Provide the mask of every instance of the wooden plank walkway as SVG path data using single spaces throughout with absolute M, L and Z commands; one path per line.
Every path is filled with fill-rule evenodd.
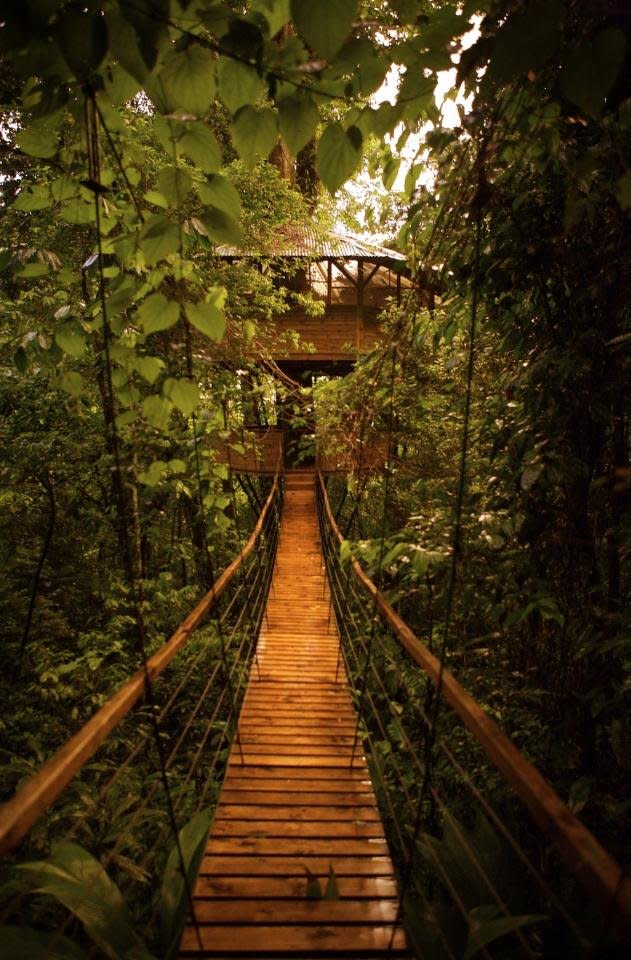
M 336 683 L 339 643 L 334 618 L 329 619 L 329 594 L 320 548 L 313 471 L 288 473 L 278 552 L 265 619 L 258 645 L 258 667 L 253 667 L 239 723 L 241 748 L 234 742 L 213 826 L 194 892 L 194 906 L 203 950 L 192 925 L 185 926 L 179 954 L 183 957 L 241 958 L 408 957 L 403 932 L 395 925 L 398 904 L 395 878 L 361 745 L 353 758 L 352 747 L 356 719 L 342 665 Z M 334 871 L 339 892 L 338 900 L 320 900 L 307 897 L 308 876 L 317 876 L 324 891 L 330 866 Z

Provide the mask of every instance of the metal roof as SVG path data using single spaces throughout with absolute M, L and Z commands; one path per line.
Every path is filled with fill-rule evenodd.
M 355 237 L 326 231 L 319 231 L 308 225 L 293 225 L 279 227 L 273 241 L 263 249 L 247 250 L 225 245 L 217 247 L 216 256 L 237 259 L 253 257 L 260 258 L 274 257 L 328 259 L 363 259 L 375 262 L 405 262 L 407 258 L 399 252 L 361 240 Z

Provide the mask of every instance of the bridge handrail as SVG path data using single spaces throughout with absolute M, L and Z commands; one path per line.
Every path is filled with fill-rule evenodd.
M 356 559 L 351 559 L 352 569 L 362 586 L 375 600 L 377 611 L 409 654 L 437 687 L 440 678 L 440 691 L 442 695 L 519 797 L 540 829 L 556 844 L 566 864 L 623 936 L 631 934 L 631 880 L 616 862 L 562 800 L 538 770 L 520 751 L 447 669 L 441 670 L 439 660 L 419 639 L 377 588 Z M 332 531 L 340 544 L 345 540 L 335 520 L 322 473 L 318 472 L 318 480 L 326 516 Z
M 145 670 L 142 666 L 90 719 L 73 737 L 69 740 L 31 777 L 17 790 L 12 799 L 0 807 L 0 855 L 9 852 L 41 817 L 112 731 L 132 709 L 145 692 Z M 225 568 L 204 596 L 166 642 L 147 660 L 147 672 L 151 681 L 159 676 L 174 658 L 223 592 L 255 546 L 279 487 L 282 468 L 280 457 L 272 488 L 250 537 L 233 561 Z

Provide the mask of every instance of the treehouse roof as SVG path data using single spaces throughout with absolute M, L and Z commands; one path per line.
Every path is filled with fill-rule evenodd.
M 262 249 L 246 251 L 233 246 L 223 245 L 217 248 L 216 255 L 227 259 L 264 258 L 308 258 L 316 260 L 359 260 L 392 265 L 405 263 L 407 258 L 402 254 L 394 250 L 364 241 L 350 235 L 344 235 L 334 232 L 317 230 L 308 225 L 293 225 L 279 227 L 272 242 Z

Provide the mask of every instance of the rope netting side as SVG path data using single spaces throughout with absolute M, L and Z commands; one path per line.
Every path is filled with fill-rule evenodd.
M 239 711 L 253 659 L 274 565 L 283 492 L 282 479 L 278 476 L 272 484 L 254 545 L 240 545 L 238 576 L 234 570 L 221 594 L 221 603 L 211 605 L 206 623 L 189 636 L 161 675 L 152 681 L 153 705 L 145 701 L 121 721 L 93 759 L 89 760 L 15 850 L 6 857 L 5 867 L 32 859 L 44 860 L 55 845 L 68 840 L 79 844 L 97 858 L 124 895 L 137 930 L 144 932 L 150 944 L 157 938 L 161 874 L 170 848 L 174 846 L 172 823 L 166 808 L 166 781 L 178 830 L 197 813 L 214 808 L 237 725 Z M 7 899 L 1 909 L 1 921 L 19 925 L 33 921 L 32 901 L 19 894 Z M 54 942 L 72 922 L 63 910 L 49 909 L 43 918 Z M 155 733 L 152 712 L 159 726 L 165 771 L 157 771 L 152 749 Z
M 578 882 L 550 838 L 535 821 L 524 820 L 522 803 L 471 732 L 445 707 L 436 715 L 427 709 L 427 689 L 437 685 L 404 650 L 398 637 L 382 617 L 375 631 L 373 609 L 375 604 L 355 575 L 350 576 L 340 561 L 340 535 L 331 522 L 333 515 L 322 478 L 318 486 L 320 530 L 331 591 L 331 614 L 336 619 L 342 643 L 342 661 L 362 714 L 361 736 L 393 857 L 400 876 L 404 919 L 412 946 L 420 958 L 431 947 L 447 957 L 459 957 L 485 924 L 500 923 L 512 956 L 529 958 L 555 955 L 592 956 L 617 906 L 603 907 L 600 924 L 590 894 L 581 890 L 581 865 L 577 863 Z M 425 743 L 429 734 L 434 742 L 433 770 L 428 781 Z M 480 946 L 481 956 L 496 956 L 490 948 Z M 625 923 L 620 906 L 619 927 Z

